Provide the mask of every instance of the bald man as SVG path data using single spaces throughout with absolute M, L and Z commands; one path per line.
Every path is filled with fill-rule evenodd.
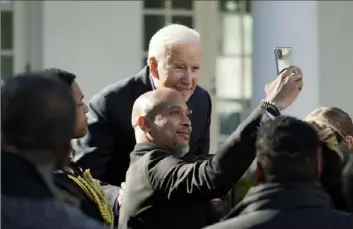
M 190 119 L 191 112 L 180 94 L 178 94 L 176 90 L 165 88 L 149 92 L 139 97 L 133 106 L 132 119 L 132 125 L 135 130 L 136 142 L 152 142 L 157 145 L 172 152 L 175 157 L 182 158 L 189 150 L 189 141 L 192 129 Z M 158 120 L 159 111 L 166 115 L 170 114 L 172 118 L 167 120 Z M 147 122 L 149 121 L 143 117 L 148 117 L 155 119 L 157 127 L 158 126 L 162 128 L 154 128 L 153 123 Z M 148 132 L 153 131 L 150 135 L 145 135 L 144 132 Z M 177 116 L 182 116 L 185 114 L 183 119 L 178 119 Z
M 256 134 L 264 113 L 269 114 L 268 117 L 279 116 L 279 110 L 287 107 L 296 99 L 302 87 L 302 78 L 300 69 L 292 67 L 283 72 L 278 78 L 266 86 L 267 97 L 224 143 L 211 159 L 190 163 L 181 159 L 189 150 L 189 143 L 192 126 L 189 117 L 191 112 L 181 94 L 172 89 L 162 88 L 143 94 L 134 103 L 131 121 L 134 129 L 137 144 L 130 156 L 130 165 L 126 175 L 125 192 L 119 219 L 119 229 L 137 229 L 142 228 L 167 229 L 198 229 L 215 222 L 216 219 L 208 206 L 210 200 L 226 194 L 241 177 L 254 159 Z

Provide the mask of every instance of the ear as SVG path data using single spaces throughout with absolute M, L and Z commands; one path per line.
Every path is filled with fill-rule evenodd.
M 349 150 L 352 151 L 353 147 L 353 137 L 351 136 L 346 136 L 345 139 L 346 142 Z
M 144 116 L 140 116 L 137 121 L 138 123 L 138 125 L 142 131 L 147 132 L 151 131 L 150 119 L 149 121 L 148 117 Z
M 318 167 L 317 175 L 317 179 L 319 179 L 322 173 L 323 160 L 322 157 L 322 151 L 323 149 L 321 145 L 320 145 L 317 151 L 317 169 Z
M 150 70 L 151 76 L 157 79 L 159 79 L 158 69 L 158 65 L 157 61 L 155 57 L 150 57 L 148 61 L 149 63 Z
M 255 176 L 255 180 L 256 184 L 259 184 L 265 182 L 263 171 L 263 169 L 261 165 L 258 161 L 256 161 Z

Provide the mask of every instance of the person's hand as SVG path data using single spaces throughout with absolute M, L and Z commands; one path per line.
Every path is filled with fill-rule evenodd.
M 292 66 L 282 71 L 276 79 L 265 86 L 266 97 L 266 101 L 270 102 L 275 104 L 279 110 L 283 110 L 293 103 L 298 96 L 303 87 L 303 77 L 302 72 L 300 68 L 295 66 Z
M 121 184 L 121 188 L 119 190 L 118 199 L 119 207 L 121 206 L 123 201 L 124 195 L 125 186 L 125 182 L 122 182 Z
M 216 198 L 211 200 L 211 203 L 213 207 L 216 214 L 221 218 L 226 214 L 228 213 L 231 208 L 231 192 L 228 192 L 226 195 L 220 198 Z

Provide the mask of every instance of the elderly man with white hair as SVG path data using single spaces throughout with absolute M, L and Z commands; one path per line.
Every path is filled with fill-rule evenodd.
M 79 166 L 85 169 L 89 168 L 94 177 L 110 184 L 119 186 L 125 180 L 125 176 L 130 160 L 129 155 L 133 150 L 136 143 L 133 129 L 131 125 L 131 113 L 134 102 L 140 95 L 157 88 L 166 87 L 176 89 L 185 100 L 192 111 L 191 118 L 193 129 L 190 141 L 190 149 L 184 159 L 190 161 L 196 161 L 208 156 L 209 150 L 209 139 L 211 108 L 211 100 L 207 91 L 197 86 L 201 64 L 201 49 L 200 36 L 198 32 L 183 25 L 171 24 L 159 30 L 150 40 L 147 65 L 136 75 L 122 79 L 106 87 L 92 98 L 89 103 L 88 124 L 88 132 L 86 136 L 73 142 L 73 147 L 76 152 L 75 159 Z M 112 190 L 111 195 L 108 194 L 111 201 L 117 201 L 118 190 Z M 244 164 L 250 159 L 244 158 Z

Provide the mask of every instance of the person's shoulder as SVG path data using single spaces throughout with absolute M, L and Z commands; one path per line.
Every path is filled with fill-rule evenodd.
M 195 90 L 191 98 L 191 99 L 195 98 L 196 99 L 206 100 L 210 100 L 210 96 L 209 92 L 200 86 L 196 86 Z
M 166 158 L 173 158 L 173 157 L 168 151 L 161 149 L 154 149 L 156 150 L 152 150 L 148 152 L 144 155 L 144 158 L 148 160 L 162 160 Z
M 206 110 L 210 110 L 210 108 L 212 105 L 212 103 L 210 95 L 206 90 L 199 86 L 197 86 L 193 94 L 190 98 L 188 102 L 188 106 L 189 105 L 191 109 L 204 110 L 204 108 L 206 113 L 208 111 Z
M 136 90 L 144 85 L 139 74 L 123 78 L 113 83 L 108 85 L 92 97 L 89 102 L 91 108 L 90 111 L 95 110 L 93 111 L 104 113 L 111 113 L 111 118 L 114 119 L 120 116 L 122 117 L 126 117 L 125 113 L 130 114 L 133 104 L 136 98 Z
M 132 163 L 143 163 L 149 165 L 150 163 L 154 164 L 158 161 L 168 158 L 173 156 L 168 152 L 162 149 L 155 149 L 145 152 L 132 152 L 131 156 L 130 154 L 131 159 L 130 157 Z
M 150 171 L 156 169 L 157 167 L 159 171 L 162 171 L 166 172 L 173 167 L 184 163 L 181 159 L 175 157 L 169 152 L 161 149 L 157 149 L 149 152 L 144 155 L 144 161 L 147 171 Z
M 133 87 L 136 82 L 135 76 L 130 76 L 121 79 L 117 81 L 106 86 L 91 98 L 91 101 L 94 101 L 102 99 L 108 100 L 112 98 L 117 99 L 125 99 L 127 98 L 123 95 L 127 95 L 132 92 Z

